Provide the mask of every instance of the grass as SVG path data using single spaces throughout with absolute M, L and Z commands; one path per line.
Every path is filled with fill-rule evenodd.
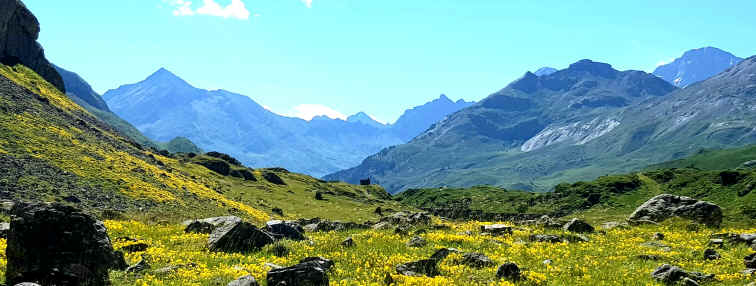
M 718 150 L 701 150 L 695 155 L 678 160 L 653 165 L 647 168 L 653 170 L 658 169 L 683 168 L 693 168 L 707 170 L 721 170 L 734 169 L 740 167 L 745 162 L 756 160 L 756 145 L 746 146 L 748 147 Z
M 398 264 L 429 257 L 437 248 L 453 247 L 465 252 L 481 252 L 499 264 L 515 261 L 523 270 L 525 279 L 517 285 L 660 285 L 651 279 L 650 273 L 657 267 L 665 263 L 676 265 L 688 270 L 716 274 L 716 285 L 743 285 L 753 280 L 739 273 L 744 269 L 743 257 L 753 252 L 743 245 L 730 245 L 717 250 L 723 257 L 715 261 L 704 260 L 702 254 L 710 235 L 719 232 L 750 233 L 756 232 L 755 228 L 689 231 L 685 230 L 686 222 L 674 220 L 662 225 L 610 230 L 603 234 L 599 233 L 588 235 L 591 241 L 584 243 L 527 243 L 529 234 L 553 233 L 562 234 L 558 231 L 531 228 L 516 230 L 512 236 L 494 237 L 478 233 L 480 222 L 450 223 L 451 229 L 430 231 L 422 235 L 430 244 L 419 249 L 405 246 L 410 237 L 397 235 L 390 231 L 373 230 L 321 233 L 307 233 L 310 242 L 284 241 L 280 243 L 290 249 L 291 253 L 283 257 L 274 257 L 269 246 L 255 252 L 235 254 L 209 252 L 206 247 L 207 235 L 184 233 L 180 225 L 148 224 L 131 221 L 107 221 L 106 225 L 117 249 L 132 243 L 116 239 L 127 236 L 151 245 L 146 251 L 127 254 L 128 263 L 136 263 L 144 253 L 148 256 L 153 269 L 140 275 L 115 271 L 110 274 L 114 285 L 224 285 L 238 277 L 249 274 L 264 282 L 268 268 L 265 263 L 287 266 L 295 264 L 304 257 L 321 256 L 334 260 L 336 266 L 330 274 L 331 285 L 381 285 L 386 275 L 391 274 L 398 285 L 514 285 L 495 278 L 496 266 L 477 269 L 462 265 L 460 255 L 452 255 L 440 264 L 441 276 L 433 278 L 399 276 L 393 268 Z M 662 232 L 667 237 L 662 242 L 670 247 L 670 251 L 640 245 L 651 240 L 655 232 Z M 159 274 L 153 271 L 168 266 L 183 265 L 194 262 L 195 267 L 185 267 L 169 273 Z M 345 249 L 339 243 L 348 236 L 354 237 L 357 246 Z M 640 260 L 637 255 L 658 255 L 659 261 Z M 549 266 L 542 263 L 547 259 L 554 261 Z M 472 235 L 457 234 L 465 231 L 471 231 Z M 0 259 L 0 266 L 5 264 L 6 260 Z

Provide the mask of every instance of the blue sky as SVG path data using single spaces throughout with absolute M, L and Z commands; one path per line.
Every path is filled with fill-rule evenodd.
M 563 68 L 583 58 L 610 63 L 616 68 L 651 71 L 658 63 L 678 57 L 686 50 L 712 45 L 744 58 L 755 54 L 756 1 L 641 1 L 398 0 L 394 1 L 345 0 L 139 0 L 120 1 L 82 0 L 71 1 L 24 0 L 40 21 L 42 30 L 40 39 L 50 60 L 81 75 L 99 92 L 142 80 L 162 66 L 169 69 L 195 86 L 210 89 L 223 89 L 247 95 L 278 113 L 307 115 L 326 107 L 346 115 L 364 111 L 382 121 L 392 122 L 407 108 L 424 103 L 444 93 L 454 99 L 479 100 L 529 71 L 544 66 Z

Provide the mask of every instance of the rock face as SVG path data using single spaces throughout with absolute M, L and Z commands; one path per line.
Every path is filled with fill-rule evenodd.
M 124 264 L 123 257 L 114 251 L 104 225 L 91 216 L 71 207 L 58 204 L 32 204 L 20 203 L 15 205 L 7 242 L 7 263 L 6 282 L 11 285 L 18 283 L 31 281 L 45 285 L 109 285 L 108 271 Z
M 314 257 L 312 258 L 304 258 L 299 264 L 285 268 L 274 269 L 268 272 L 267 277 L 267 285 L 278 285 L 295 286 L 299 285 L 306 286 L 325 286 L 329 285 L 329 279 L 326 271 L 333 266 L 333 262 L 329 260 L 318 257 Z
M 62 78 L 51 64 L 45 57 L 43 48 L 37 41 L 40 31 L 39 22 L 20 0 L 0 0 L 0 62 L 7 65 L 23 64 L 25 66 L 29 67 L 65 94 L 65 87 Z
M 215 217 L 197 220 L 191 220 L 183 222 L 184 225 L 186 225 L 185 232 L 190 233 L 203 233 L 210 234 L 217 228 L 224 225 L 236 224 L 242 222 L 241 218 L 234 216 L 224 216 L 222 217 Z
M 563 229 L 566 231 L 580 233 L 591 233 L 595 230 L 593 226 L 582 220 L 576 218 L 574 219 L 573 219 L 563 226 Z
M 219 227 L 212 232 L 208 240 L 209 249 L 212 251 L 233 252 L 246 252 L 261 248 L 269 244 L 274 243 L 274 238 L 269 234 L 259 229 L 254 225 L 244 222 L 239 222 L 234 224 L 227 224 Z
M 697 272 L 689 272 L 682 269 L 676 266 L 665 264 L 656 269 L 651 274 L 653 278 L 661 282 L 668 284 L 673 284 L 682 281 L 687 278 L 699 282 L 709 280 L 714 278 L 714 275 L 710 274 L 705 274 Z
M 642 221 L 647 220 L 656 222 L 660 222 L 674 216 L 685 218 L 710 226 L 717 226 L 721 224 L 723 216 L 721 208 L 713 203 L 696 200 L 692 198 L 667 194 L 663 194 L 652 198 L 637 208 L 629 217 L 628 221 Z

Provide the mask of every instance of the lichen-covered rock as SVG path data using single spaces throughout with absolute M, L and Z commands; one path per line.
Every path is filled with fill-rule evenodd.
M 306 286 L 325 286 L 329 285 L 329 280 L 327 270 L 333 267 L 333 262 L 327 259 L 316 257 L 303 259 L 299 264 L 290 267 L 274 269 L 270 270 L 267 275 L 267 285 L 278 285 L 295 286 L 299 285 Z
M 595 228 L 583 220 L 575 218 L 570 221 L 563 226 L 563 229 L 566 231 L 580 233 L 590 233 L 594 232 Z
M 184 231 L 187 233 L 202 233 L 209 234 L 213 232 L 217 227 L 230 224 L 236 224 L 241 222 L 243 220 L 241 218 L 234 216 L 223 216 L 221 217 L 216 217 L 208 218 L 197 220 L 191 220 L 183 222 L 186 227 Z
M 508 262 L 503 264 L 498 268 L 497 273 L 497 278 L 502 279 L 515 280 L 519 280 L 521 273 L 520 269 L 518 265 L 512 262 Z
M 209 237 L 208 242 L 209 249 L 212 251 L 231 252 L 245 252 L 259 249 L 267 245 L 274 243 L 274 238 L 268 233 L 260 229 L 255 226 L 245 222 L 237 222 L 239 223 L 222 225 L 214 230 Z
M 753 253 L 744 258 L 744 263 L 747 269 L 748 268 L 756 268 L 756 253 Z
M 697 272 L 692 272 L 686 271 L 676 266 L 673 266 L 668 264 L 664 264 L 653 271 L 651 275 L 654 279 L 666 284 L 674 284 L 682 281 L 686 278 L 699 282 L 710 280 L 714 278 L 714 274 L 705 274 Z
M 628 220 L 631 222 L 636 221 L 647 221 L 660 222 L 675 216 L 687 219 L 710 226 L 718 226 L 722 223 L 723 214 L 721 208 L 713 203 L 697 200 L 689 197 L 666 194 L 662 194 L 654 197 L 647 201 L 636 209 L 630 216 Z
M 257 286 L 259 285 L 255 278 L 250 275 L 248 275 L 239 278 L 227 284 L 227 286 Z
M 423 238 L 419 236 L 414 236 L 407 242 L 407 246 L 410 247 L 423 247 L 427 245 L 427 241 Z
M 298 223 L 291 221 L 272 220 L 266 223 L 265 230 L 269 233 L 273 235 L 277 239 L 288 239 L 298 241 L 305 240 L 306 238 L 304 235 L 304 230 Z
M 14 206 L 8 235 L 6 252 L 7 262 L 6 282 L 12 285 L 23 282 L 35 282 L 44 285 L 109 285 L 108 273 L 110 269 L 115 269 L 124 264 L 123 256 L 114 251 L 104 225 L 92 216 L 72 207 L 59 204 L 33 203 L 19 203 Z
M 396 267 L 397 273 L 402 275 L 409 276 L 424 276 L 433 277 L 441 274 L 437 268 L 437 260 L 431 259 L 425 259 L 402 264 L 401 264 Z
M 480 227 L 480 231 L 486 233 L 488 233 L 492 235 L 507 235 L 512 234 L 513 230 L 512 227 L 506 225 L 500 224 L 494 224 L 492 225 L 484 225 Z
M 0 62 L 6 65 L 22 64 L 27 67 L 33 70 L 63 93 L 65 93 L 65 87 L 62 78 L 52 65 L 45 57 L 43 48 L 37 41 L 40 31 L 39 23 L 37 19 L 20 0 L 0 0 Z
M 480 268 L 495 266 L 495 262 L 485 255 L 481 253 L 467 253 L 463 255 L 462 263 L 469 266 L 473 267 Z

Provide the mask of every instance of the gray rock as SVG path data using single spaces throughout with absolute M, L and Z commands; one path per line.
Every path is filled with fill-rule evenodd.
M 756 253 L 752 253 L 744 258 L 744 263 L 746 268 L 756 268 Z
M 721 247 L 724 245 L 724 240 L 722 239 L 710 239 L 708 243 L 706 244 L 710 246 Z
M 641 246 L 652 248 L 654 248 L 667 252 L 671 251 L 671 247 L 661 242 L 655 241 L 649 241 L 651 242 L 646 242 L 641 244 Z
M 147 270 L 151 268 L 151 266 L 148 262 L 146 256 L 142 255 L 141 260 L 137 262 L 137 263 L 133 265 L 128 267 L 126 270 L 127 273 L 140 273 Z
M 505 224 L 495 224 L 493 225 L 484 225 L 480 227 L 480 231 L 482 232 L 489 233 L 492 235 L 507 235 L 512 234 L 513 230 L 512 227 L 504 225 Z
M 653 238 L 656 240 L 664 240 L 665 236 L 663 233 L 657 232 L 655 234 L 654 232 Z
M 255 278 L 250 275 L 248 275 L 239 278 L 233 281 L 228 283 L 227 286 L 257 286 L 259 285 Z
M 503 264 L 498 268 L 497 273 L 497 278 L 501 279 L 514 280 L 518 280 L 520 279 L 521 271 L 518 265 L 512 262 L 508 262 Z
M 439 262 L 446 258 L 449 254 L 454 253 L 462 253 L 458 250 L 453 248 L 441 248 L 443 249 L 439 249 L 429 258 L 431 259 Z
M 750 268 L 748 269 L 747 269 L 741 272 L 743 274 L 747 276 L 751 276 L 755 274 L 756 274 L 756 269 Z
M 660 222 L 675 216 L 687 219 L 710 226 L 720 226 L 723 216 L 721 208 L 713 203 L 696 200 L 692 198 L 667 194 L 663 194 L 654 197 L 647 201 L 636 209 L 629 217 L 628 221 L 640 221 L 647 220 L 656 222 Z
M 643 254 L 644 255 L 639 255 L 635 257 L 642 260 L 651 261 L 657 261 L 661 258 L 660 257 L 655 255 L 651 255 Z
M 714 278 L 714 274 L 705 274 L 697 272 L 689 272 L 682 269 L 676 266 L 673 266 L 668 264 L 664 264 L 653 271 L 651 277 L 663 283 L 670 284 L 678 283 L 679 282 L 686 278 L 688 278 L 697 282 L 707 281 Z
M 148 247 L 149 249 L 149 245 L 145 243 L 138 243 L 134 244 L 130 244 L 125 246 L 119 249 L 125 252 L 131 253 L 132 252 L 139 252 L 147 250 Z
M 46 285 L 79 285 L 85 283 L 95 286 L 109 285 L 109 270 L 120 268 L 125 264 L 122 253 L 114 251 L 104 225 L 92 216 L 72 207 L 54 203 L 19 203 L 14 206 L 8 236 L 6 254 L 7 262 L 6 283 L 12 285 L 24 282 L 33 281 Z
M 419 236 L 414 236 L 414 237 L 410 239 L 407 243 L 407 246 L 410 247 L 423 247 L 427 245 L 427 241 L 423 238 Z
M 272 234 L 274 238 L 279 239 L 288 239 L 298 241 L 305 240 L 306 238 L 304 235 L 304 230 L 298 223 L 290 221 L 273 220 L 268 222 L 267 223 L 265 229 L 268 233 Z
M 552 235 L 534 234 L 536 235 L 530 235 L 528 239 L 532 242 L 540 242 L 557 243 L 561 243 L 563 240 L 560 236 Z
M 683 286 L 697 286 L 700 284 L 693 279 L 685 277 L 687 278 L 683 278 L 682 283 Z
M 549 259 L 547 259 L 543 261 L 542 264 L 546 265 L 550 265 L 553 264 L 553 260 Z
M 341 245 L 345 247 L 351 247 L 355 246 L 355 243 L 352 237 L 349 237 L 347 238 L 341 242 Z
M 563 230 L 566 231 L 580 233 L 590 233 L 594 232 L 595 228 L 583 220 L 575 218 L 571 220 L 568 223 L 563 226 Z
M 20 283 L 13 285 L 16 286 L 42 286 L 38 284 L 37 283 L 27 282 L 22 282 L 24 283 Z
M 606 222 L 602 224 L 601 225 L 600 227 L 605 230 L 610 230 L 616 228 L 622 229 L 626 229 L 630 226 L 625 222 L 622 222 L 622 223 L 614 221 L 610 222 Z
M 705 260 L 716 260 L 722 257 L 721 256 L 721 255 L 714 250 L 712 249 L 706 249 L 704 252 L 703 256 Z
M 221 226 L 228 225 L 236 224 L 242 222 L 241 218 L 234 216 L 224 216 L 220 217 L 215 217 L 197 220 L 189 220 L 182 223 L 186 226 L 185 231 L 187 233 L 203 233 L 208 234 L 212 233 L 215 229 Z
M 409 225 L 413 226 L 420 225 L 429 225 L 431 222 L 431 217 L 427 213 L 423 212 L 412 213 L 408 212 L 399 212 L 386 216 L 382 217 L 379 222 L 386 222 L 394 226 L 403 225 Z
M 426 260 L 421 260 L 398 265 L 396 268 L 397 273 L 402 275 L 409 276 L 424 276 L 433 277 L 441 274 L 437 268 L 437 260 L 431 259 L 424 259 Z
M 46 58 L 42 47 L 37 41 L 40 30 L 39 23 L 35 16 L 31 13 L 21 1 L 17 0 L 4 0 L 0 2 L 0 62 L 7 65 L 23 64 L 33 70 L 43 78 L 50 83 L 64 94 L 66 93 L 64 84 L 62 78 Z
M 303 264 L 309 263 L 312 264 L 317 265 L 322 268 L 326 270 L 328 270 L 334 266 L 334 262 L 332 260 L 326 259 L 322 257 L 308 257 L 303 259 L 298 263 Z
M 298 264 L 290 267 L 273 269 L 267 273 L 267 285 L 278 285 L 295 286 L 299 285 L 306 286 L 329 286 L 329 280 L 326 267 L 325 269 L 323 264 L 317 261 L 309 261 L 307 262 Z
M 245 252 L 259 249 L 269 244 L 274 243 L 274 238 L 269 234 L 259 229 L 255 226 L 245 222 L 239 222 L 235 224 L 225 224 L 215 229 L 208 239 L 208 246 L 211 251 L 232 252 Z
M 462 263 L 469 266 L 478 268 L 491 267 L 495 265 L 495 262 L 485 255 L 481 253 L 467 253 L 463 255 Z
M 10 230 L 10 223 L 0 223 L 0 238 L 7 238 L 8 233 Z

